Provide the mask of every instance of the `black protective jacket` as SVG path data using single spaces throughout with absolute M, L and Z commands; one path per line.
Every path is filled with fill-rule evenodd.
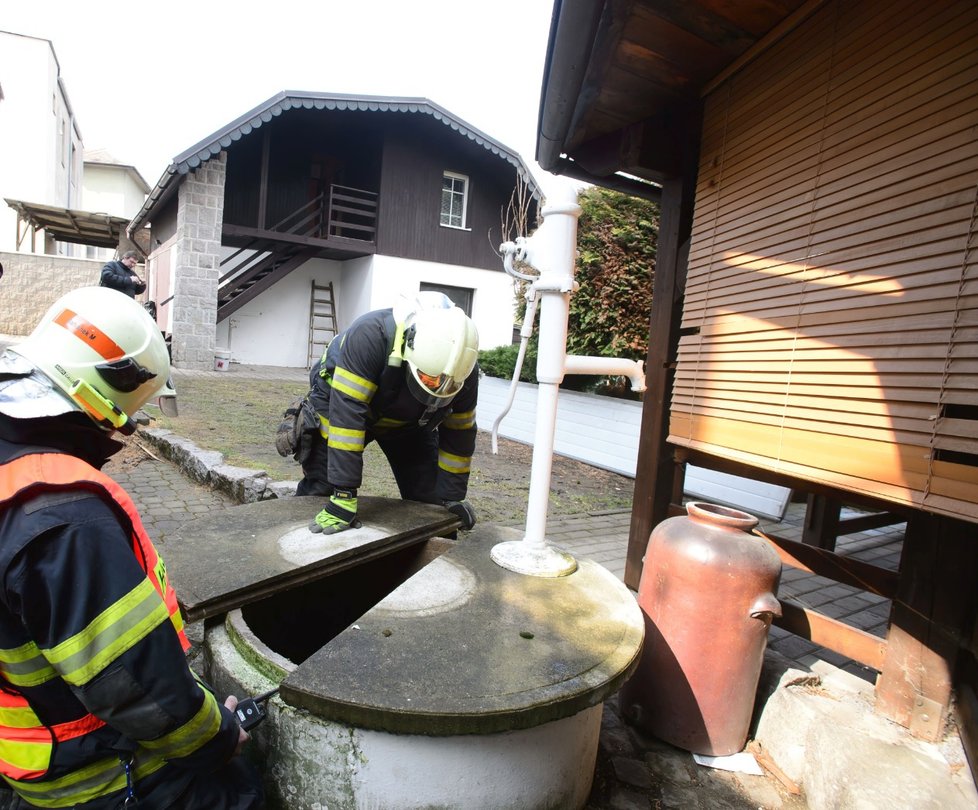
M 24 695 L 42 724 L 54 726 L 92 714 L 106 724 L 54 746 L 46 774 L 32 787 L 26 784 L 15 786 L 55 806 L 116 807 L 125 776 L 118 757 L 134 749 L 137 767 L 136 792 L 142 808 L 169 807 L 199 775 L 218 770 L 231 758 L 238 741 L 238 726 L 233 714 L 202 687 L 190 670 L 174 626 L 158 610 L 137 619 L 157 597 L 145 590 L 146 575 L 134 556 L 130 520 L 116 501 L 97 488 L 47 488 L 41 482 L 27 494 L 0 507 L 0 688 Z M 0 414 L 0 466 L 27 452 L 48 450 L 72 455 L 97 468 L 117 446 L 80 414 L 21 421 Z M 17 650 L 35 650 L 36 661 L 49 661 L 50 672 L 39 668 L 37 677 L 25 679 L 17 663 Z M 162 754 L 162 767 L 151 762 Z M 139 762 L 150 770 L 139 774 Z
M 100 277 L 100 286 L 110 288 L 122 292 L 132 298 L 145 290 L 145 285 L 136 275 L 133 271 L 120 261 L 114 259 L 103 266 Z
M 438 448 L 437 501 L 460 501 L 466 497 L 470 466 L 477 435 L 476 416 L 479 370 L 475 367 L 456 396 L 440 407 L 428 408 L 413 397 L 406 383 L 406 367 L 389 364 L 396 328 L 392 310 L 384 309 L 366 313 L 332 341 L 322 360 L 310 373 L 311 389 L 309 399 L 319 417 L 321 434 L 328 439 L 328 481 L 334 488 L 357 489 L 362 480 L 364 446 L 372 440 L 409 434 L 413 431 L 437 431 Z

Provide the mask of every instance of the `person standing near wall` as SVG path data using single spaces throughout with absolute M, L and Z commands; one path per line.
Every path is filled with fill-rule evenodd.
M 146 284 L 136 273 L 134 269 L 139 260 L 139 254 L 135 251 L 129 250 L 118 260 L 114 260 L 105 264 L 101 271 L 100 286 L 116 290 L 125 294 L 132 298 L 146 290 Z

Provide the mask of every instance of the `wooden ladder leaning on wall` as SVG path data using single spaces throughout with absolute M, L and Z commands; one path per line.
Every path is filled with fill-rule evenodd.
M 330 341 L 337 333 L 337 320 L 332 281 L 324 286 L 317 285 L 314 279 L 311 284 L 308 351 L 307 355 L 307 368 L 318 362 Z

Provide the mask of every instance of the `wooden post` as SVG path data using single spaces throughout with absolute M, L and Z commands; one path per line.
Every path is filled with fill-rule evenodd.
M 697 171 L 700 119 L 698 114 L 691 114 L 686 118 L 684 164 L 680 175 L 664 180 L 651 312 L 649 346 L 646 364 L 647 391 L 644 399 L 624 582 L 629 587 L 637 591 L 641 574 L 643 556 L 652 528 L 668 516 L 675 469 L 672 454 L 667 444 L 671 395 L 678 347 Z
M 942 738 L 949 707 L 954 670 L 960 649 L 965 646 L 978 606 L 974 585 L 978 571 L 978 549 L 974 525 L 945 517 L 919 512 L 908 521 L 901 562 L 897 597 L 892 608 L 885 656 L 876 689 L 877 708 L 880 713 L 908 728 L 915 736 L 932 741 Z

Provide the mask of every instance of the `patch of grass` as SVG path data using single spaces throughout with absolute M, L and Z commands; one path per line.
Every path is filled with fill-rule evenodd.
M 170 419 L 148 404 L 145 409 L 154 419 L 153 426 L 169 429 L 203 449 L 221 452 L 227 464 L 264 471 L 276 481 L 298 481 L 302 476 L 300 464 L 278 455 L 274 445 L 275 433 L 284 411 L 294 398 L 307 392 L 306 384 L 208 376 L 177 379 L 179 416 Z M 488 433 L 480 431 L 467 495 L 481 521 L 520 526 L 525 519 L 532 455 L 531 447 L 500 438 L 498 455 L 492 455 Z M 558 456 L 554 461 L 549 512 L 553 517 L 630 507 L 633 485 L 631 479 Z M 399 498 L 398 489 L 384 455 L 375 442 L 365 449 L 361 494 Z

